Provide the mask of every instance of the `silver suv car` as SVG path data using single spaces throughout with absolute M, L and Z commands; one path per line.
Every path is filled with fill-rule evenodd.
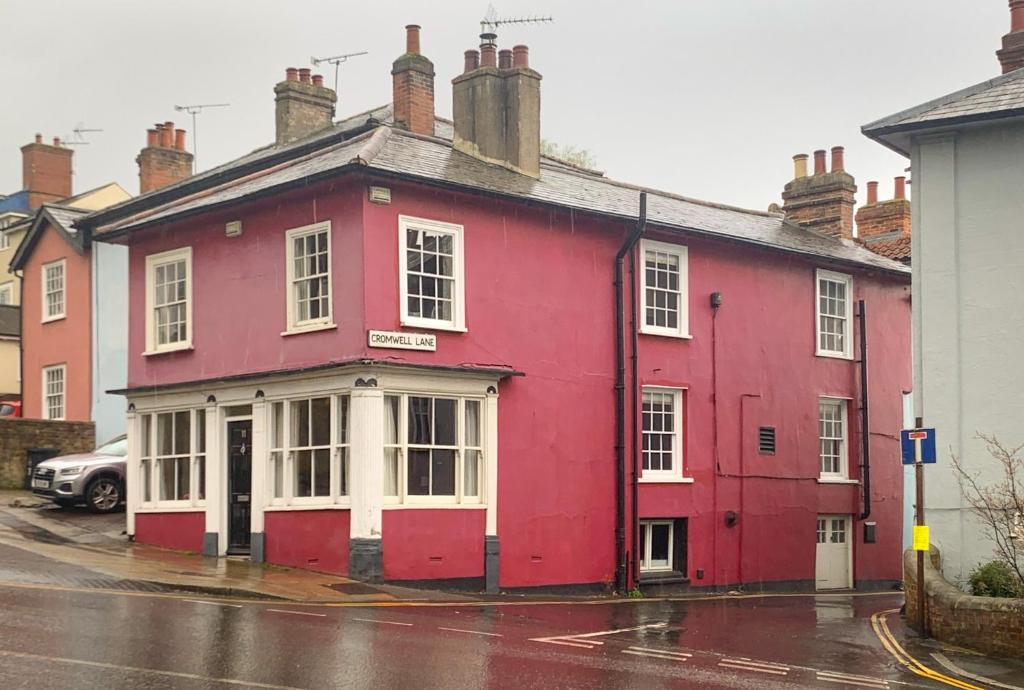
M 127 448 L 127 436 L 120 436 L 99 447 L 90 453 L 61 456 L 45 460 L 37 465 L 32 476 L 32 490 L 34 494 L 46 497 L 63 506 L 68 506 L 83 503 L 93 512 L 106 513 L 117 509 L 124 498 L 125 475 Z

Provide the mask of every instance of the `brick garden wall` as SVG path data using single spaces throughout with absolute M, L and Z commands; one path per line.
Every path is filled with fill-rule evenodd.
M 95 425 L 91 422 L 76 422 L 12 418 L 0 418 L 0 488 L 23 488 L 25 483 L 27 451 L 31 449 L 57 449 L 61 455 L 65 454 L 87 452 L 95 449 Z
M 965 593 L 944 579 L 938 569 L 941 565 L 941 558 L 938 550 L 933 545 L 929 558 L 925 558 L 925 575 L 926 609 L 930 635 L 935 639 L 988 654 L 1017 658 L 1024 656 L 1024 599 L 1010 599 L 973 596 Z M 917 607 L 916 570 L 916 552 L 908 550 L 904 556 L 907 625 L 917 628 L 920 620 Z

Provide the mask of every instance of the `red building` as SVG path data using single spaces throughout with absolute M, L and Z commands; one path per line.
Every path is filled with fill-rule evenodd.
M 393 63 L 394 104 L 332 123 L 335 94 L 307 70 L 293 70 L 276 86 L 278 143 L 78 222 L 97 240 L 129 245 L 129 531 L 137 541 L 212 554 L 249 553 L 251 559 L 388 581 L 441 581 L 499 588 L 687 583 L 695 587 L 887 586 L 900 579 L 902 472 L 898 459 L 901 393 L 910 386 L 908 270 L 851 242 L 804 229 L 775 214 L 748 211 L 630 186 L 539 154 L 539 74 L 529 67 L 526 47 L 498 51 L 489 35 L 479 51 L 467 51 L 465 73 L 454 78 L 453 122 L 434 117 L 433 65 L 420 53 L 418 27 L 409 27 L 406 53 Z M 864 444 L 863 400 L 868 400 L 869 443 Z M 871 365 L 862 371 L 864 339 Z

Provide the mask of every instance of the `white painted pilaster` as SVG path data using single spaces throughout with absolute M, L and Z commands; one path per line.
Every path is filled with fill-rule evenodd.
M 126 508 L 126 530 L 129 537 L 135 534 L 135 513 L 143 495 L 143 487 L 140 480 L 141 476 L 140 466 L 141 450 L 141 422 L 139 416 L 134 409 L 128 409 L 126 421 L 127 441 L 127 452 L 125 492 Z
M 487 504 L 486 513 L 486 535 L 497 536 L 498 470 L 498 393 L 488 393 L 485 403 L 485 464 L 486 500 Z
M 375 388 L 354 388 L 351 393 L 350 401 L 351 441 L 351 456 L 350 460 L 351 480 L 350 494 L 351 502 L 351 538 L 378 539 L 382 537 L 384 408 L 383 390 Z
M 264 508 L 267 502 L 268 446 L 268 434 L 267 405 L 263 397 L 255 400 L 252 407 L 251 488 L 251 523 L 250 532 L 255 533 L 262 533 L 264 529 Z
M 221 533 L 219 514 L 221 506 L 225 499 L 221 467 L 224 461 L 222 451 L 219 445 L 220 438 L 217 407 L 214 402 L 205 406 L 206 460 L 206 468 L 205 499 L 206 503 L 205 514 L 205 533 Z

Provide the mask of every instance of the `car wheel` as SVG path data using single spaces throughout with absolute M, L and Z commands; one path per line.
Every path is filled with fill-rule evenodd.
M 100 513 L 109 513 L 117 508 L 121 500 L 121 491 L 120 484 L 114 479 L 102 477 L 90 483 L 85 493 L 86 505 L 91 512 Z

